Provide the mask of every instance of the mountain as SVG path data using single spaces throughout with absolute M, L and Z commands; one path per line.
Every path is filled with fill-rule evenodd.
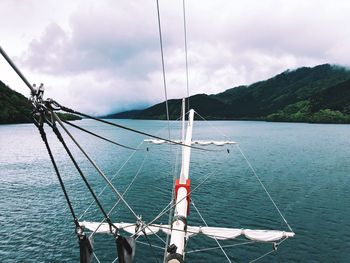
M 0 124 L 11 123 L 25 123 L 30 122 L 31 110 L 32 107 L 30 101 L 25 97 L 23 95 L 12 90 L 8 87 L 2 82 L 0 80 Z
M 7 86 L 0 80 L 0 124 L 5 124 L 26 123 L 30 123 L 32 122 L 31 118 L 32 106 L 30 101 L 26 97 L 19 93 L 11 89 Z M 67 114 L 59 113 L 60 118 L 67 120 L 77 120 L 81 118 L 72 114 Z
M 190 97 L 190 106 L 207 119 L 254 119 L 274 121 L 330 122 L 349 122 L 347 115 L 350 114 L 350 70 L 344 67 L 326 64 L 311 68 L 305 67 L 294 70 L 287 70 L 269 79 L 252 84 L 248 86 L 241 86 L 229 89 L 221 93 L 213 95 L 199 94 Z M 125 118 L 148 119 L 166 119 L 165 112 L 165 103 L 163 102 L 136 113 L 131 116 L 125 112 L 118 115 Z M 170 119 L 176 119 L 180 116 L 181 104 L 181 99 L 168 100 Z M 301 115 L 300 110 L 304 111 Z M 292 118 L 288 117 L 293 114 Z
M 104 116 L 103 118 L 110 119 L 128 119 L 136 117 L 142 110 L 130 110 L 132 111 L 128 111 L 117 113 Z

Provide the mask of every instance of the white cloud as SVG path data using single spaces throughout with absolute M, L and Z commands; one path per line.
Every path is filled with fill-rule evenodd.
M 47 95 L 56 98 L 65 104 L 90 113 L 100 114 L 142 106 L 164 100 L 155 1 L 83 1 L 46 1 L 39 5 L 35 0 L 21 1 L 4 0 L 0 4 L 0 15 L 9 22 L 7 26 L 0 25 L 4 48 L 13 56 L 29 78 L 43 82 L 48 86 Z M 190 81 L 190 93 L 216 93 L 238 85 L 248 84 L 270 77 L 287 69 L 303 66 L 312 66 L 323 63 L 350 65 L 350 29 L 347 25 L 350 1 L 311 0 L 307 1 L 298 0 L 282 1 L 273 0 L 263 1 L 223 1 L 195 0 L 187 2 L 187 14 Z M 182 14 L 182 1 L 160 0 L 169 99 L 185 96 L 186 92 L 183 27 Z M 19 83 L 0 59 L 0 79 L 16 88 Z M 24 92 L 24 87 L 16 89 Z

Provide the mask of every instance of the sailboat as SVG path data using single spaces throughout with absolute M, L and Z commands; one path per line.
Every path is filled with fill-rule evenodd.
M 141 222 L 115 223 L 118 229 L 130 234 L 135 239 L 141 236 L 145 236 L 154 235 L 160 231 L 170 236 L 169 242 L 166 247 L 166 256 L 164 262 L 173 263 L 181 263 L 185 262 L 186 246 L 190 238 L 198 235 L 202 235 L 215 240 L 229 262 L 232 262 L 221 246 L 218 240 L 232 240 L 243 236 L 247 240 L 265 243 L 269 242 L 273 244 L 273 251 L 277 249 L 279 242 L 295 236 L 294 231 L 266 230 L 259 230 L 235 228 L 230 228 L 207 226 L 192 226 L 187 224 L 191 199 L 190 167 L 191 149 L 191 145 L 201 145 L 203 146 L 212 145 L 221 146 L 237 143 L 229 140 L 225 141 L 196 141 L 192 140 L 192 136 L 194 125 L 194 115 L 195 111 L 192 108 L 189 112 L 187 122 L 185 116 L 185 99 L 183 99 L 182 106 L 182 140 L 174 140 L 174 142 L 182 144 L 182 156 L 181 171 L 174 185 L 174 198 L 172 206 L 174 209 L 171 224 L 155 224 L 153 220 L 147 223 Z M 106 234 L 110 234 L 110 227 L 108 223 L 82 221 L 81 224 L 84 228 L 94 233 Z M 157 144 L 166 144 L 173 143 L 168 141 L 159 139 L 145 139 L 146 142 Z M 120 262 L 131 262 L 132 255 L 124 251 L 123 257 L 128 259 Z M 131 242 L 130 247 L 135 247 L 134 240 L 130 238 L 127 242 Z M 159 216 L 154 219 L 161 218 Z
M 167 238 L 164 247 L 164 258 L 160 260 L 166 263 L 186 263 L 186 249 L 190 239 L 195 236 L 214 239 L 217 245 L 216 249 L 220 249 L 228 262 L 233 262 L 219 241 L 224 240 L 234 240 L 241 237 L 248 242 L 272 243 L 272 250 L 252 261 L 254 262 L 277 250 L 278 245 L 288 239 L 295 236 L 295 234 L 243 152 L 239 149 L 254 174 L 276 209 L 288 227 L 288 231 L 267 229 L 245 229 L 234 227 L 230 228 L 217 226 L 209 226 L 201 215 L 191 199 L 191 194 L 201 185 L 191 188 L 190 169 L 191 165 L 191 151 L 195 150 L 211 152 L 205 146 L 221 147 L 227 145 L 236 145 L 237 142 L 230 140 L 219 141 L 215 140 L 193 140 L 193 130 L 195 126 L 194 116 L 196 112 L 193 108 L 186 112 L 186 102 L 183 98 L 181 108 L 182 134 L 181 139 L 177 140 L 162 137 L 88 115 L 66 107 L 51 99 L 44 99 L 44 90 L 42 84 L 37 88 L 28 81 L 2 48 L 0 47 L 1 54 L 31 91 L 31 101 L 33 105 L 33 122 L 38 129 L 44 142 L 72 216 L 75 227 L 75 232 L 78 237 L 81 263 L 89 263 L 95 260 L 100 261 L 94 250 L 93 235 L 98 234 L 104 234 L 112 236 L 117 245 L 117 256 L 112 262 L 129 263 L 134 262 L 136 251 L 136 243 L 140 237 L 144 238 L 152 249 L 152 245 L 148 237 L 153 235 L 158 236 L 158 232 L 166 234 Z M 69 122 L 60 119 L 57 113 L 59 111 L 74 114 L 144 136 L 147 143 L 159 145 L 164 144 L 181 147 L 181 170 L 173 185 L 171 202 L 152 220 L 147 222 L 143 220 L 141 216 L 136 214 L 132 207 L 124 198 L 124 194 L 119 191 L 98 165 L 83 148 L 68 129 L 66 125 L 72 126 L 100 139 L 106 140 L 119 146 L 134 150 L 138 150 L 106 138 Z M 104 219 L 100 222 L 82 220 L 77 216 L 51 149 L 44 127 L 49 127 L 58 138 L 92 196 Z M 135 222 L 113 222 L 110 216 L 113 209 L 107 212 L 100 201 L 99 195 L 97 195 L 69 148 L 61 131 L 66 133 L 104 180 L 106 184 L 114 193 L 118 199 L 117 203 L 122 202 L 135 217 Z M 204 226 L 188 224 L 189 214 L 191 203 L 203 221 Z M 162 223 L 158 222 L 166 213 L 170 213 L 169 221 Z M 205 262 L 212 262 L 215 260 L 209 259 Z M 162 65 L 164 74 L 164 60 Z

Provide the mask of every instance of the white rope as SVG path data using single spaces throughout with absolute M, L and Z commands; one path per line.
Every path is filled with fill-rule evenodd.
M 286 224 L 290 231 L 293 232 L 292 228 L 291 227 L 288 223 L 287 221 L 274 201 L 259 177 L 256 172 L 255 170 L 245 155 L 237 143 L 237 147 L 247 163 L 250 168 L 252 172 L 255 176 L 264 190 L 267 195 L 272 203 L 283 220 Z
M 249 244 L 256 243 L 255 241 L 248 241 L 244 242 L 230 245 L 223 245 L 220 247 L 213 247 L 201 249 L 191 250 L 193 251 L 187 251 L 186 254 L 189 254 L 194 253 L 207 251 L 221 249 L 221 247 L 224 248 L 229 248 L 234 247 L 241 246 Z
M 203 120 L 211 127 L 217 131 L 219 133 L 225 137 L 226 139 L 231 140 L 230 138 L 215 126 L 213 125 L 207 120 L 197 112 L 195 111 L 196 114 Z
M 149 227 L 151 224 L 147 224 L 147 225 L 133 235 L 134 236 L 139 233 L 146 228 L 146 227 L 152 231 Z M 170 206 L 172 202 L 170 202 L 167 206 L 166 205 L 164 209 L 163 207 L 163 210 L 156 216 L 160 216 L 158 215 L 161 214 Z M 136 240 L 141 236 L 139 235 L 137 235 L 135 239 Z M 163 239 L 162 241 L 164 242 Z
M 122 194 L 123 197 L 128 191 L 131 187 L 141 171 L 147 158 L 148 154 L 147 150 L 146 153 L 142 162 L 137 172 L 125 190 Z M 119 203 L 121 201 L 120 197 L 118 200 L 110 210 L 107 214 L 109 216 L 113 211 Z M 91 237 L 96 233 L 106 219 L 105 217 L 100 223 L 93 233 L 89 236 Z
M 148 226 L 145 227 L 147 228 L 160 240 L 166 245 L 167 245 L 166 241 L 165 241 L 157 234 Z M 145 236 L 147 239 L 146 235 L 147 236 L 145 232 Z
M 96 252 L 93 252 L 93 256 L 94 256 L 98 263 L 100 263 L 100 262 L 96 254 L 94 253 Z
M 140 241 L 137 240 L 136 242 L 141 244 L 149 246 L 149 244 L 144 242 Z M 161 250 L 164 250 L 164 247 L 161 247 L 156 245 L 152 245 L 152 246 Z
M 158 25 L 159 37 L 160 45 L 161 57 L 162 67 L 163 81 L 164 91 L 166 106 L 166 112 L 168 124 L 168 125 L 169 141 L 170 139 L 170 135 L 169 116 L 169 110 L 168 105 L 167 90 L 166 81 L 165 66 L 164 59 L 163 44 L 161 27 L 161 23 L 159 6 L 159 2 L 160 1 L 156 0 L 157 10 Z
M 204 178 L 202 182 L 200 183 L 192 190 L 185 196 L 179 200 L 179 201 L 172 205 L 171 206 L 171 207 L 165 210 L 163 208 L 163 212 L 159 213 L 159 215 L 157 216 L 152 220 L 145 226 L 133 235 L 134 236 L 138 234 L 138 233 L 142 231 L 147 227 L 151 225 L 162 216 L 173 208 L 179 203 L 189 196 L 191 194 L 196 191 L 199 187 L 211 177 L 214 173 L 212 173 L 210 174 Z
M 188 55 L 187 38 L 187 32 L 186 19 L 186 15 L 185 0 L 183 0 L 183 6 L 182 4 L 183 10 L 183 19 L 184 35 L 184 39 L 185 53 L 186 71 L 186 82 L 188 102 L 188 110 L 190 110 L 190 104 L 189 99 L 190 101 L 189 88 L 189 79 L 188 62 Z
M 79 149 L 85 156 L 87 159 L 94 167 L 101 176 L 107 183 L 115 193 L 122 201 L 129 210 L 136 218 L 136 219 L 140 219 L 139 218 L 135 212 L 125 200 L 120 193 L 116 188 L 111 182 L 108 178 L 102 171 L 93 159 L 89 156 L 75 139 L 65 126 L 63 124 L 55 112 L 53 112 L 53 115 L 63 129 L 75 144 Z
M 170 123 L 170 126 L 171 128 L 179 123 L 176 122 L 178 121 L 183 117 L 181 116 L 179 117 L 175 120 L 170 121 L 173 123 Z M 157 135 L 161 134 L 162 131 L 168 128 L 167 125 L 165 125 L 154 134 Z M 190 112 L 188 111 L 184 114 L 186 115 Z M 181 146 L 180 144 L 179 146 Z
M 259 257 L 249 262 L 250 263 L 251 263 L 255 262 L 265 257 L 274 252 L 276 251 L 274 250 L 272 250 Z
M 221 245 L 218 240 L 214 237 L 214 239 L 227 259 L 230 263 L 232 263 L 232 262 L 226 253 Z M 192 199 L 191 198 L 191 202 L 193 206 L 197 212 L 204 224 L 208 227 L 208 225 L 197 208 L 194 203 Z
M 291 227 L 279 209 L 264 185 L 251 164 L 248 159 L 243 152 L 237 143 L 237 147 L 243 157 L 247 163 L 252 172 L 255 176 L 268 196 L 274 206 L 279 214 L 280 215 L 290 231 L 293 232 L 292 228 Z M 197 112 L 195 112 L 197 115 L 205 121 L 211 126 L 218 132 L 224 136 L 224 137 L 229 138 L 229 137 L 214 126 L 209 123 L 211 122 L 209 122 Z
M 135 154 L 137 151 L 135 150 L 122 165 L 115 174 L 114 174 L 110 180 L 112 181 L 119 175 L 121 171 L 130 160 Z M 93 200 L 90 204 L 85 210 L 78 218 L 78 220 L 82 220 L 81 219 L 87 212 L 95 202 L 95 200 Z M 105 186 L 97 196 L 100 197 L 108 186 L 107 183 Z M 142 140 L 141 143 L 135 148 L 139 149 L 139 147 L 144 143 Z

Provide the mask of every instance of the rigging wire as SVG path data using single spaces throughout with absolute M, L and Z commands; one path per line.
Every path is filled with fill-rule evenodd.
M 159 6 L 159 2 L 160 1 L 156 0 L 157 10 L 158 25 L 159 37 L 160 44 L 161 58 L 162 65 L 163 83 L 164 90 L 166 109 L 166 115 L 167 115 L 169 139 L 170 141 L 170 137 L 169 116 L 169 109 L 168 104 L 167 89 L 166 80 L 165 65 L 164 60 L 163 43 L 161 26 L 161 22 Z
M 284 216 L 273 199 L 265 186 L 258 175 L 250 162 L 246 156 L 243 151 L 240 147 L 239 144 L 236 144 L 239 151 L 242 156 L 245 160 L 248 165 L 248 166 L 264 190 L 275 208 L 291 232 L 294 232 Z M 205 121 L 211 126 L 225 137 L 229 139 L 229 137 L 223 133 L 214 126 L 212 125 L 203 117 L 197 112 L 195 111 L 196 114 Z
M 270 194 L 267 190 L 265 186 L 257 174 L 255 170 L 245 155 L 237 143 L 237 147 L 240 152 L 247 163 L 252 172 L 256 178 L 259 182 L 262 187 L 272 203 L 283 220 L 287 226 L 290 231 L 293 232 L 292 228 L 291 227 L 276 204 L 272 198 Z
M 127 159 L 118 170 L 113 176 L 110 180 L 111 181 L 112 181 L 118 176 L 121 171 L 125 166 L 131 159 L 135 154 L 136 152 L 135 150 Z M 80 215 L 78 219 L 80 220 L 87 212 L 93 204 L 94 203 L 94 199 L 89 205 L 85 211 Z M 98 197 L 100 197 L 108 186 L 108 184 L 107 183 L 103 189 L 102 189 L 98 195 Z M 143 144 L 143 140 L 137 147 L 138 148 Z
M 227 139 L 230 140 L 229 136 L 228 136 L 225 134 L 220 130 L 213 125 L 206 119 L 202 116 L 196 111 L 194 111 L 196 115 L 197 115 L 210 126 L 215 130 L 222 135 Z
M 163 247 L 158 246 L 153 244 L 153 247 L 161 250 L 165 250 L 165 248 Z M 144 245 L 149 246 L 149 244 L 138 240 L 136 242 Z
M 222 247 L 220 243 L 217 239 L 217 238 L 214 237 L 214 239 L 220 248 L 226 258 L 230 263 L 232 262 L 228 256 L 225 251 Z M 199 211 L 195 205 L 192 199 L 191 198 L 191 202 L 196 211 L 205 225 L 208 227 L 208 225 Z
M 70 158 L 73 163 L 79 174 L 83 180 L 89 191 L 95 200 L 96 203 L 103 215 L 105 216 L 108 223 L 112 228 L 112 226 L 116 229 L 117 229 L 113 224 L 107 214 L 97 197 L 91 186 L 87 180 L 84 174 L 77 163 L 71 152 L 65 142 L 61 134 L 56 126 L 48 120 L 46 120 L 50 126 L 51 126 L 59 141 L 60 141 Z M 56 114 L 54 112 L 52 116 L 56 116 L 58 118 Z
M 102 263 L 100 261 L 95 253 L 96 252 L 93 252 L 93 256 L 94 256 L 98 263 Z
M 199 147 L 192 146 L 181 143 L 167 139 L 154 135 L 144 132 L 128 127 L 115 123 L 114 123 L 88 115 L 74 110 L 63 106 L 54 101 L 51 101 L 54 105 L 60 107 L 61 110 L 66 112 L 71 113 L 85 117 L 103 123 L 120 128 L 126 130 L 143 135 L 149 137 L 165 141 L 175 145 L 185 146 L 186 147 L 191 147 L 189 148 L 205 151 L 213 151 Z
M 189 196 L 194 192 L 202 185 L 213 175 L 214 175 L 214 172 L 212 172 L 203 179 L 197 186 L 187 193 L 187 195 L 182 198 L 177 202 L 171 205 L 170 206 L 170 208 L 166 209 L 164 209 L 152 220 L 144 226 L 143 225 L 142 229 L 135 233 L 133 236 L 136 235 L 145 228 L 152 224 L 161 217 L 173 208 L 179 203 L 185 199 Z
M 156 262 L 157 263 L 159 263 L 158 259 L 154 250 L 152 244 L 149 239 L 145 231 L 146 230 L 141 231 L 143 232 L 145 237 L 147 241 L 147 243 L 148 243 L 154 258 Z
M 146 152 L 146 153 L 137 172 L 125 190 L 122 194 L 123 198 L 128 191 L 131 187 L 134 182 L 140 173 L 143 168 L 144 165 L 148 155 L 148 152 Z M 108 215 L 110 215 L 114 210 L 119 203 L 120 203 L 121 199 L 119 198 L 118 200 L 110 210 L 109 209 Z M 105 220 L 104 218 L 100 223 L 98 227 L 96 229 L 90 236 L 91 237 L 96 233 Z M 101 193 L 103 192 L 102 190 Z M 107 188 L 107 185 L 106 186 Z
M 39 124 L 34 121 L 34 123 L 37 127 L 39 130 L 42 140 L 43 140 L 49 155 L 51 161 L 59 181 L 61 188 L 63 192 L 69 208 L 73 218 L 75 224 L 77 228 L 80 227 L 78 220 L 75 213 L 71 202 L 69 198 L 68 194 L 64 185 L 64 183 L 59 171 L 55 160 L 48 142 L 47 137 L 42 124 Z
M 272 250 L 255 259 L 248 262 L 251 263 L 255 262 L 263 258 L 276 251 L 277 250 L 272 249 Z
M 85 156 L 94 167 L 101 176 L 107 183 L 111 188 L 118 196 L 129 210 L 135 217 L 136 219 L 140 219 L 139 218 L 135 212 L 125 200 L 120 193 L 110 181 L 98 166 L 83 149 L 66 128 L 63 124 L 62 122 L 55 112 L 52 112 L 52 113 L 54 117 L 63 129 L 68 135 L 76 145 L 79 149 Z M 103 214 L 105 215 L 107 221 L 107 223 L 109 219 L 106 213 Z
M 140 150 L 138 149 L 124 145 L 114 141 L 108 139 L 92 132 L 83 128 L 68 121 L 63 120 L 61 121 L 73 127 L 89 134 L 106 141 L 121 147 L 132 150 Z
M 183 18 L 184 36 L 185 53 L 186 69 L 186 80 L 187 94 L 187 98 L 188 110 L 190 110 L 190 103 L 189 86 L 189 81 L 188 64 L 188 55 L 187 38 L 187 30 L 186 19 L 186 15 L 185 0 L 183 0 L 183 6 L 182 4 L 183 10 Z
M 207 251 L 220 249 L 223 248 L 228 248 L 240 246 L 245 245 L 256 243 L 256 241 L 248 241 L 244 242 L 235 244 L 227 245 L 223 245 L 220 247 L 212 247 L 201 249 L 197 249 L 189 251 L 186 252 L 186 254 L 196 253 L 201 252 Z

